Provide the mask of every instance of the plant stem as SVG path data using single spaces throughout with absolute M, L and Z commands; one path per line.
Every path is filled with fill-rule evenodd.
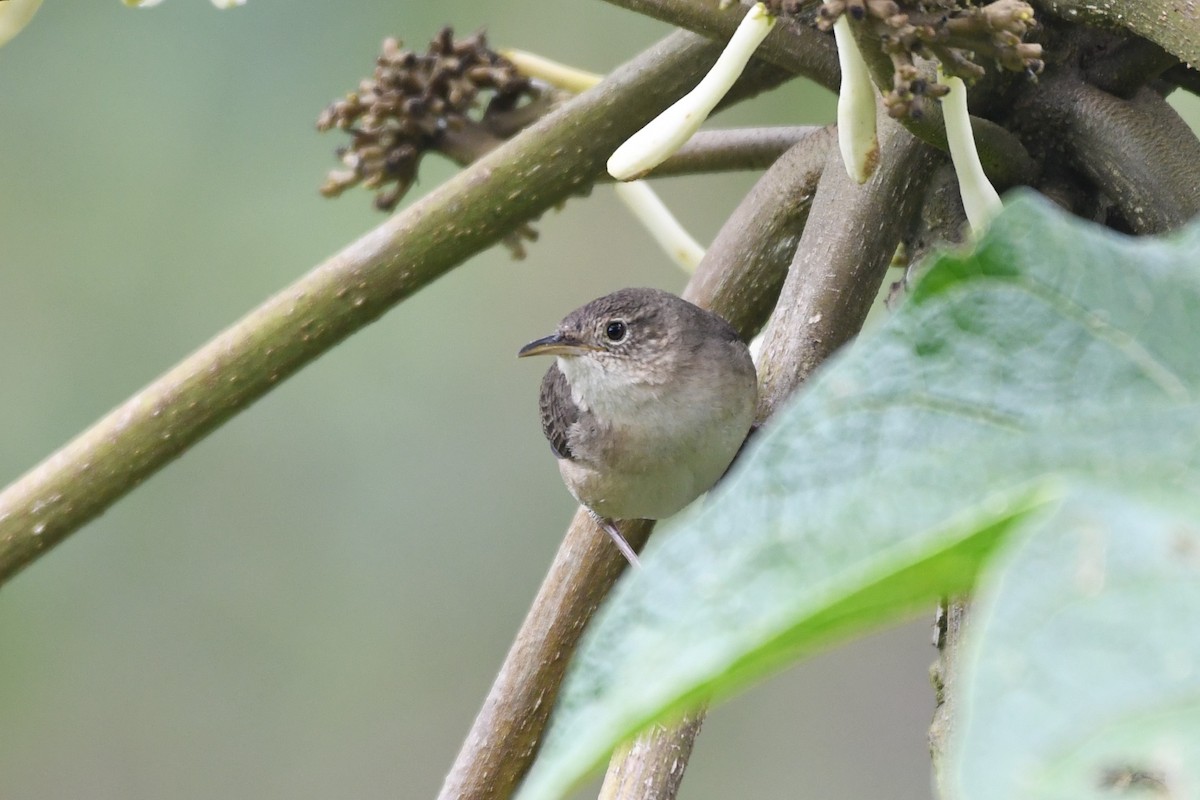
M 738 170 L 766 169 L 795 144 L 821 128 L 817 126 L 782 126 L 778 127 L 724 129 L 697 132 L 680 150 L 649 173 L 648 178 L 656 178 L 699 173 L 709 173 Z
M 840 79 L 836 48 L 832 39 L 810 27 L 785 19 L 780 19 L 772 32 L 761 45 L 756 56 L 814 81 L 832 91 L 837 91 Z M 746 13 L 746 7 L 736 2 L 724 9 L 720 9 L 716 0 L 608 0 L 611 4 L 693 31 L 722 42 L 729 40 Z
M 870 181 L 860 186 L 847 176 L 838 151 L 829 153 L 804 231 L 765 337 L 761 357 L 759 419 L 764 419 L 802 383 L 821 362 L 857 334 L 880 287 L 896 246 L 920 209 L 927 181 L 943 157 L 937 150 L 911 136 L 902 126 L 880 113 L 880 166 Z
M 285 378 L 410 295 L 525 222 L 591 184 L 614 147 L 695 84 L 719 54 L 721 47 L 691 33 L 677 32 L 621 68 L 594 89 L 564 104 L 434 191 L 356 241 L 244 317 L 0 493 L 0 583 L 8 579 Z
M 699 131 L 673 155 L 649 173 L 647 177 L 653 178 L 706 173 L 765 169 L 786 150 L 819 126 L 770 126 Z M 467 167 L 506 141 L 478 126 L 469 126 L 460 130 L 447 132 L 437 151 L 461 167 Z M 597 177 L 597 181 L 611 183 L 614 179 L 606 173 Z
M 764 321 L 777 300 L 793 254 L 804 230 L 814 194 L 830 148 L 836 143 L 836 129 L 827 127 L 817 129 L 791 148 L 766 171 L 721 227 L 683 297 L 699 305 L 719 310 L 747 342 L 760 328 L 747 323 Z
M 590 618 L 628 563 L 583 507 L 576 513 L 553 562 L 456 759 L 439 794 L 440 800 L 502 800 L 510 797 L 533 760 L 568 663 Z M 652 521 L 620 522 L 621 533 L 635 550 L 641 550 L 653 527 Z
M 935 623 L 935 644 L 939 651 L 938 659 L 930 668 L 930 679 L 935 691 L 935 709 L 928 735 L 935 785 L 939 790 L 939 797 L 949 798 L 948 783 L 944 772 L 946 751 L 952 735 L 957 716 L 957 707 L 955 700 L 958 694 L 957 682 L 959 677 L 960 648 L 965 628 L 968 622 L 969 603 L 966 598 L 956 598 L 945 600 L 939 605 L 938 618 Z
M 1094 24 L 1107 27 L 1124 27 L 1162 47 L 1182 61 L 1193 64 L 1200 63 L 1200 11 L 1191 3 L 1181 3 L 1176 0 L 1034 0 L 1035 5 L 1069 22 Z
M 1053 144 L 1060 142 L 1070 163 L 1114 201 L 1134 233 L 1151 234 L 1177 229 L 1200 212 L 1200 142 L 1166 100 L 1150 89 L 1141 89 L 1132 100 L 1122 100 L 1082 81 L 1070 73 L 1045 80 L 1042 87 L 1028 93 L 1022 113 L 1037 129 L 1026 134 Z
M 705 716 L 704 709 L 688 713 L 679 723 L 670 727 L 656 725 L 625 747 L 614 752 L 599 795 L 599 800 L 672 800 L 676 797 L 690 758 L 695 739 L 699 733 Z

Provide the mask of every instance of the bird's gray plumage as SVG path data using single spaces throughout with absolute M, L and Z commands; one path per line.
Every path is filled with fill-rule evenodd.
M 711 487 L 731 462 L 750 427 L 757 398 L 755 368 L 745 345 L 727 321 L 671 294 L 654 289 L 623 289 L 580 307 L 563 318 L 554 335 L 528 345 L 521 354 L 552 353 L 558 357 L 543 379 L 540 397 L 542 428 L 558 460 L 564 481 L 577 500 L 606 519 L 661 518 L 672 514 Z M 605 333 L 613 323 L 620 323 L 628 333 L 615 341 Z

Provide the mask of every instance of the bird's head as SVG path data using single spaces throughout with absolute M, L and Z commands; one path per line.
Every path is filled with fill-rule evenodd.
M 573 311 L 562 320 L 553 334 L 530 342 L 519 351 L 518 356 L 551 355 L 558 356 L 565 371 L 574 371 L 571 366 L 595 365 L 613 376 L 628 372 L 630 377 L 644 373 L 660 372 L 667 366 L 661 363 L 664 357 L 679 353 L 677 343 L 682 339 L 691 317 L 689 311 L 698 309 L 674 295 L 655 289 L 636 288 L 621 290 L 597 299 Z

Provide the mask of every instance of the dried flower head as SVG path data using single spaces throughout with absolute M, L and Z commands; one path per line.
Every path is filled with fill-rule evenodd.
M 351 136 L 351 144 L 336 151 L 344 167 L 331 171 L 320 192 L 330 198 L 357 184 L 377 191 L 375 205 L 382 210 L 392 210 L 414 182 L 422 156 L 433 149 L 446 153 L 456 139 L 460 146 L 464 136 L 494 144 L 514 132 L 513 125 L 499 122 L 497 118 L 516 111 L 523 101 L 538 97 L 539 90 L 509 61 L 488 48 L 483 31 L 455 41 L 451 27 L 440 30 L 424 54 L 402 49 L 396 38 L 385 39 L 372 78 L 362 81 L 358 90 L 333 103 L 318 117 L 317 130 L 343 129 Z M 491 95 L 485 107 L 480 100 L 483 95 Z
M 928 80 L 914 62 L 914 57 L 932 58 L 940 62 L 944 73 L 970 82 L 983 77 L 990 63 L 1006 70 L 1034 74 L 1043 68 L 1041 45 L 1023 40 L 1037 26 L 1032 7 L 1021 0 L 994 0 L 980 5 L 960 0 L 827 0 L 817 11 L 817 26 L 823 30 L 831 29 L 835 21 L 845 15 L 857 26 L 865 26 L 891 60 L 893 67 L 893 88 L 884 97 L 884 103 L 892 117 L 921 116 L 926 98 L 945 96 L 945 85 Z M 799 0 L 768 0 L 767 4 L 774 13 L 802 17 L 804 3 Z

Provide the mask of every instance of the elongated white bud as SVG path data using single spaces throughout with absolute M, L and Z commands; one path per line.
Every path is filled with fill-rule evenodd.
M 696 87 L 627 140 L 612 154 L 607 163 L 607 169 L 614 178 L 624 181 L 633 180 L 648 172 L 672 154 L 693 135 L 740 75 L 753 53 L 776 22 L 762 3 L 756 3 L 745 16 L 716 63 Z
M 642 223 L 662 249 L 688 274 L 694 273 L 705 252 L 704 248 L 691 236 L 654 191 L 644 180 L 615 184 L 614 188 L 619 198 Z
M 843 14 L 833 25 L 842 77 L 839 95 L 837 114 L 839 146 L 848 175 L 859 184 L 866 182 L 877 169 L 879 157 L 879 148 L 876 130 L 876 114 L 875 91 L 866 63 L 854 38 L 847 15 Z
M 974 233 L 978 235 L 1003 208 L 999 195 L 986 176 L 979 158 L 969 118 L 966 89 L 962 79 L 955 77 L 946 77 L 939 71 L 940 81 L 949 88 L 949 92 L 941 101 L 949 149 L 955 170 L 966 215 Z
M 6 43 L 20 32 L 28 23 L 41 5 L 41 0 L 4 0 L 0 5 L 0 46 Z
M 500 49 L 499 54 L 514 64 L 523 75 L 543 81 L 557 88 L 574 93 L 580 93 L 593 86 L 601 80 L 601 75 L 572 67 L 537 54 L 517 49 Z

